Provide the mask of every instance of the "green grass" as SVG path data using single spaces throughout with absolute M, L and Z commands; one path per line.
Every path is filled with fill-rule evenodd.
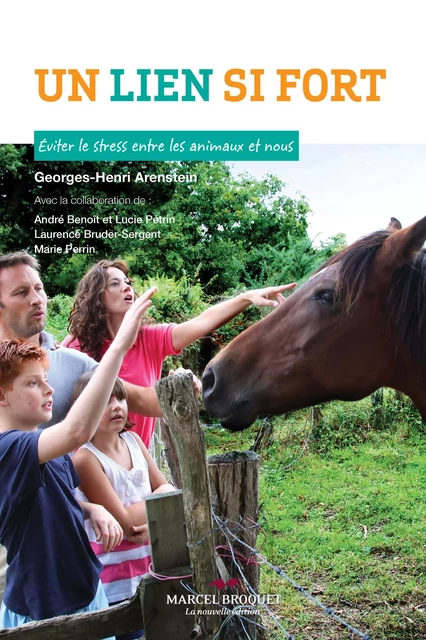
M 369 399 L 357 404 L 334 403 L 324 408 L 320 425 L 310 433 L 310 411 L 299 412 L 284 419 L 276 419 L 273 444 L 262 453 L 260 488 L 262 534 L 257 541 L 264 556 L 351 624 L 376 640 L 426 639 L 426 438 L 418 421 L 418 414 L 407 407 L 382 408 L 380 421 Z M 359 638 L 328 617 L 270 569 L 262 568 L 260 592 L 280 594 L 280 605 L 274 609 L 283 626 L 298 640 L 321 638 Z M 251 445 L 259 425 L 255 425 L 250 431 L 236 434 L 208 430 L 205 435 L 209 451 L 243 450 Z M 297 461 L 308 434 L 308 445 L 303 456 Z M 385 402 L 395 403 L 393 396 L 385 397 Z

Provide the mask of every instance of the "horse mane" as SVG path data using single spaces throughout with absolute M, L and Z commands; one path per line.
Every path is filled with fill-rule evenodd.
M 390 328 L 396 340 L 397 348 L 404 347 L 413 363 L 419 367 L 426 362 L 426 250 L 422 249 L 414 256 L 412 261 L 397 268 L 393 274 L 387 302 L 387 308 Z M 334 264 L 338 264 L 336 290 L 336 296 L 343 303 L 346 313 L 356 303 L 361 295 L 367 281 L 371 276 L 371 270 L 378 251 L 391 233 L 390 231 L 377 231 L 361 238 L 327 260 L 317 271 Z

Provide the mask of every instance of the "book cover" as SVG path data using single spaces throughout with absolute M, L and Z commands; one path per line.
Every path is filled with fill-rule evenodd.
M 137 291 L 158 287 L 150 317 L 152 323 L 184 323 L 216 304 L 247 291 L 294 282 L 302 285 L 343 250 L 370 233 L 409 228 L 424 217 L 426 150 L 423 22 L 420 1 L 410 1 L 397 10 L 384 2 L 344 4 L 329 0 L 324 3 L 195 3 L 150 5 L 125 0 L 118 8 L 76 0 L 70 7 L 47 0 L 1 6 L 0 255 L 25 250 L 38 259 L 48 299 L 48 330 L 61 342 L 70 332 L 68 321 L 78 282 L 99 260 L 125 260 Z M 295 305 L 278 327 L 269 325 L 239 349 L 229 348 L 209 371 L 201 417 L 209 454 L 257 447 L 260 455 L 260 503 L 254 546 L 265 562 L 255 592 L 269 601 L 249 600 L 250 588 L 230 561 L 229 581 L 238 578 L 247 601 L 236 600 L 222 619 L 221 635 L 209 635 L 197 621 L 209 609 L 207 601 L 164 599 L 164 611 L 191 619 L 190 637 L 393 638 L 400 640 L 426 637 L 423 498 L 425 459 L 423 394 L 410 378 L 425 379 L 411 363 L 398 378 L 384 375 L 385 358 L 390 370 L 402 346 L 392 344 L 389 352 L 374 349 L 383 333 L 372 311 L 377 289 L 372 289 L 367 321 L 340 338 L 341 323 L 325 326 L 323 335 L 302 342 L 304 333 L 342 302 L 328 283 L 309 298 L 322 308 Z M 167 358 L 162 373 L 182 365 L 202 376 L 209 363 L 226 345 L 269 313 L 253 305 L 176 356 Z M 423 354 L 424 286 L 409 282 L 389 287 L 390 321 L 410 344 L 410 355 Z M 424 274 L 421 231 L 416 242 L 400 252 L 418 256 L 414 272 Z M 213 597 L 235 593 L 222 574 L 210 589 Z M 351 270 L 355 291 L 367 286 L 372 272 Z M 285 344 L 287 336 L 301 347 L 289 358 Z M 188 637 L 164 627 L 162 637 Z M 221 395 L 219 401 L 211 391 L 213 374 Z M 358 266 L 371 258 L 357 256 Z

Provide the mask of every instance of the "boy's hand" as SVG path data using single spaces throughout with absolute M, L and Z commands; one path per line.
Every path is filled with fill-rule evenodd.
M 135 341 L 140 327 L 142 317 L 147 308 L 152 304 L 151 299 L 155 292 L 157 291 L 157 287 L 152 287 L 137 299 L 125 314 L 123 320 L 115 338 L 114 339 L 113 344 L 126 351 L 131 348 Z
M 292 283 L 275 287 L 267 287 L 267 288 L 249 291 L 243 294 L 251 303 L 260 306 L 270 306 L 275 307 L 284 301 L 281 292 L 294 288 L 298 283 Z M 272 300 L 276 297 L 276 301 Z
M 123 531 L 120 525 L 114 517 L 101 505 L 91 504 L 90 513 L 90 520 L 96 536 L 97 543 L 103 542 L 103 549 L 106 554 L 111 551 L 123 540 Z

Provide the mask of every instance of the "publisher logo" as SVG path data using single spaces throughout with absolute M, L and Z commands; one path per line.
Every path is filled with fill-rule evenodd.
M 235 615 L 259 615 L 261 606 L 279 604 L 280 600 L 280 595 L 262 594 L 227 594 L 222 591 L 227 586 L 232 587 L 239 583 L 235 578 L 225 582 L 219 578 L 208 585 L 217 587 L 220 593 L 210 594 L 198 594 L 166 595 L 166 605 L 185 605 L 185 615 L 229 615 L 230 611 Z
M 220 591 L 226 587 L 233 587 L 237 585 L 238 585 L 238 580 L 235 578 L 233 578 L 225 582 L 221 579 L 217 579 L 211 582 L 208 586 L 216 586 L 219 590 Z

